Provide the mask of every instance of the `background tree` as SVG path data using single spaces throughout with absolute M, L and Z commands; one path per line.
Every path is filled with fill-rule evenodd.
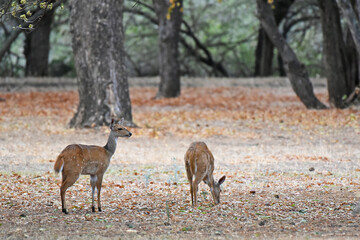
M 350 87 L 353 91 L 347 98 L 345 102 L 348 104 L 356 99 L 359 94 L 360 74 L 359 64 L 360 58 L 360 25 L 359 21 L 360 11 L 360 0 L 352 1 L 353 2 L 342 0 L 337 0 L 338 5 L 341 9 L 341 11 L 347 24 L 348 30 L 346 33 L 346 42 L 348 51 L 347 51 L 350 64 L 349 68 L 351 72 Z
M 182 19 L 182 23 L 180 31 L 180 51 L 179 58 L 180 70 L 182 75 L 198 76 L 202 75 L 203 70 L 196 66 L 200 64 L 206 67 L 202 68 L 206 71 L 206 75 L 217 76 L 217 77 L 222 76 L 228 77 L 230 75 L 224 64 L 225 59 L 226 59 L 224 55 L 228 55 L 230 51 L 240 44 L 243 44 L 251 40 L 252 36 L 235 42 L 236 43 L 226 42 L 222 39 L 216 39 L 225 36 L 227 30 L 222 29 L 220 33 L 214 38 L 208 38 L 208 42 L 203 41 L 193 29 L 198 29 L 198 23 L 202 26 L 201 30 L 205 30 L 213 25 L 206 20 L 200 23 L 198 21 L 188 22 L 193 19 Z M 150 33 L 153 26 L 149 26 L 149 23 L 159 26 L 159 22 L 156 16 L 154 7 L 151 6 L 142 2 L 135 2 L 139 4 L 135 9 L 134 6 L 125 7 L 125 11 L 133 14 L 128 23 L 127 26 L 136 25 L 137 27 L 141 26 L 142 31 L 141 40 L 135 40 L 140 44 L 146 44 L 146 40 L 154 35 Z M 134 61 L 132 47 L 136 44 L 131 42 L 134 40 L 131 38 L 127 41 L 129 54 L 127 54 L 128 59 L 130 62 L 130 69 L 141 75 L 144 73 L 139 65 L 143 65 L 142 67 L 149 73 L 147 68 L 155 63 L 148 60 L 149 64 L 137 64 L 147 58 L 149 59 L 153 59 L 155 54 L 152 47 L 143 48 L 146 52 Z M 213 49 L 218 49 L 223 48 L 224 50 L 215 55 L 213 53 Z M 139 21 L 136 17 L 137 15 L 146 19 L 146 21 Z M 238 72 L 245 68 L 244 63 L 240 63 L 244 66 L 236 68 Z M 150 71 L 151 75 L 156 75 L 159 71 Z M 195 7 L 191 7 L 185 11 L 191 11 L 195 9 Z M 206 8 L 210 5 L 206 5 L 204 7 Z M 137 47 L 135 51 L 139 51 Z M 209 36 L 211 33 L 205 35 Z M 218 6 L 212 6 L 215 8 Z
M 327 80 L 330 104 L 331 104 L 338 108 L 342 108 L 346 106 L 345 101 L 345 97 L 349 95 L 354 90 L 355 86 L 353 77 L 358 77 L 352 74 L 351 65 L 348 58 L 347 49 L 344 39 L 343 32 L 341 26 L 339 11 L 335 0 L 326 1 L 326 4 L 324 1 L 318 0 L 318 2 L 321 12 L 321 18 L 323 37 L 323 47 L 324 55 L 325 73 Z
M 322 41 L 320 15 L 316 0 L 305 0 L 301 1 L 295 1 L 291 6 L 286 16 L 281 24 L 280 23 L 279 29 L 285 40 L 287 40 L 293 49 L 297 49 L 297 56 L 303 64 L 305 64 L 308 71 L 311 76 L 319 75 L 323 75 L 323 67 L 321 63 L 322 47 Z M 286 75 L 281 60 L 279 52 L 278 55 L 278 63 L 279 75 L 284 76 Z
M 48 65 L 50 46 L 50 41 L 51 25 L 53 20 L 54 14 L 54 10 L 51 10 L 44 13 L 39 22 L 34 30 L 26 34 L 25 38 L 24 49 L 24 54 L 26 58 L 25 76 L 48 76 Z
M 265 0 L 257 0 L 258 16 L 263 27 L 270 39 L 273 43 L 281 55 L 284 62 L 285 69 L 294 91 L 307 108 L 311 108 L 320 109 L 326 108 L 326 106 L 319 101 L 314 94 L 312 85 L 309 79 L 309 76 L 304 65 L 300 63 L 291 47 L 287 43 L 284 38 L 280 33 L 277 27 L 273 13 L 271 9 L 271 5 Z
M 263 27 L 260 26 L 258 33 L 258 37 L 256 50 L 255 55 L 255 69 L 254 76 L 268 76 L 272 75 L 272 71 L 274 51 L 274 46 L 273 44 L 264 30 Z M 279 0 L 274 2 L 273 13 L 277 27 L 285 17 L 289 11 L 290 7 L 294 2 L 294 0 Z
M 180 30 L 182 19 L 183 6 L 182 5 L 183 0 L 153 0 L 154 7 L 156 12 L 159 24 L 158 29 L 159 35 L 158 39 L 159 43 L 159 68 L 160 82 L 158 92 L 156 97 L 158 98 L 167 97 L 177 97 L 180 93 L 180 70 L 178 58 L 178 47 Z
M 5 56 L 9 57 L 11 65 L 11 55 L 16 56 L 16 61 L 19 62 L 20 56 L 19 49 L 17 53 L 10 50 L 12 46 L 23 32 L 26 34 L 26 39 L 24 42 L 24 54 L 26 58 L 26 67 L 23 68 L 26 75 L 43 76 L 47 75 L 48 59 L 50 44 L 50 33 L 54 10 L 63 3 L 63 0 L 52 0 L 34 1 L 36 0 L 20 1 L 2 0 L 0 3 L 0 33 L 3 32 L 4 40 L 3 39 L 4 44 L 0 45 L 0 62 L 7 64 L 7 61 L 2 61 Z
M 123 12 L 123 0 L 105 0 L 101 1 L 93 0 L 71 0 L 71 4 L 70 23 L 72 35 L 73 48 L 78 80 L 79 104 L 76 114 L 70 122 L 70 127 L 88 127 L 101 125 L 110 123 L 112 117 L 120 118 L 124 117 L 128 122 L 132 123 L 131 103 L 130 103 L 128 83 L 124 58 L 125 57 L 123 45 L 124 37 L 122 22 Z
M 221 2 L 202 0 L 189 0 L 185 6 L 179 35 L 178 70 L 182 76 L 248 77 L 253 75 L 255 71 L 255 48 L 258 42 L 256 38 L 259 28 L 259 24 L 252 13 L 256 6 L 254 2 L 242 0 L 230 0 Z M 328 78 L 329 93 L 331 106 L 344 108 L 354 98 L 359 81 L 357 42 L 352 34 L 357 24 L 350 24 L 353 20 L 348 21 L 349 9 L 355 12 L 353 19 L 357 20 L 358 5 L 354 4 L 359 1 L 337 0 L 348 5 L 343 8 L 343 15 L 339 15 L 339 9 L 335 8 L 334 12 L 330 16 L 338 18 L 335 32 L 324 31 L 324 43 L 321 28 L 326 28 L 330 29 L 331 25 L 321 24 L 320 17 L 321 10 L 318 6 L 318 0 L 293 1 L 289 0 L 273 1 L 274 6 L 272 10 L 277 26 L 277 30 L 290 47 L 297 50 L 296 58 L 306 67 L 307 77 L 324 76 L 324 66 L 327 70 L 325 74 L 330 74 L 334 71 L 335 75 Z M 131 76 L 154 76 L 159 74 L 160 65 L 165 65 L 153 59 L 160 58 L 159 54 L 153 46 L 159 42 L 157 38 L 159 31 L 159 15 L 153 3 L 160 4 L 160 2 L 127 0 L 126 29 L 126 64 L 130 69 Z M 19 22 L 23 23 L 26 18 L 31 21 L 36 12 L 35 8 L 32 16 L 22 16 L 23 10 L 18 8 L 11 22 L 3 22 L 4 16 L 12 16 L 12 0 L 0 0 L 0 9 L 8 9 L 5 14 L 0 13 L 0 76 L 23 76 L 26 72 L 26 62 L 22 55 L 23 49 L 24 36 L 21 32 L 30 30 L 25 24 L 18 28 Z M 52 75 L 63 75 L 73 68 L 72 52 L 69 47 L 71 41 L 63 42 L 70 35 L 65 31 L 69 26 L 66 20 L 66 13 L 61 15 L 65 18 L 60 22 L 56 22 L 51 40 L 52 46 L 50 53 L 49 62 Z M 282 67 L 282 58 L 278 57 L 278 63 L 274 62 L 271 71 L 274 75 L 282 75 L 284 71 Z M 282 56 L 278 48 L 269 52 Z M 345 22 L 339 28 L 340 17 L 344 17 Z M 308 87 L 307 82 L 303 88 L 313 92 L 312 87 Z M 333 41 L 330 34 L 339 36 L 335 38 L 340 42 Z M 281 13 L 280 22 L 277 21 L 277 13 Z M 168 6 L 165 13 L 165 19 L 170 10 Z M 55 12 L 55 20 L 60 15 Z M 48 4 L 52 1 L 40 1 Z M 175 88 L 181 86 L 175 82 Z M 284 9 L 281 4 L 288 4 Z M 52 0 L 57 4 L 59 0 Z M 331 58 L 336 61 L 330 63 Z M 342 63 L 335 63 L 341 59 Z

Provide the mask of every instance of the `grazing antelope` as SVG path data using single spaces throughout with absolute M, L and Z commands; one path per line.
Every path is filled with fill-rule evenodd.
M 68 215 L 65 198 L 66 190 L 76 182 L 80 175 L 90 175 L 90 181 L 92 189 L 92 212 L 95 212 L 94 200 L 95 188 L 97 188 L 98 211 L 101 211 L 100 193 L 102 184 L 103 176 L 109 165 L 110 160 L 116 149 L 117 141 L 117 137 L 130 137 L 132 133 L 122 126 L 122 121 L 116 124 L 113 118 L 110 127 L 110 134 L 107 143 L 104 147 L 90 145 L 72 144 L 67 146 L 60 154 L 55 162 L 54 169 L 56 173 L 62 172 L 62 181 L 60 191 L 62 206 L 62 212 Z
M 193 142 L 190 146 L 186 153 L 184 158 L 185 162 L 185 166 L 188 179 L 190 186 L 192 205 L 195 206 L 197 205 L 197 192 L 199 183 L 202 181 L 209 186 L 213 197 L 214 203 L 216 204 L 220 203 L 220 193 L 221 191 L 220 186 L 225 180 L 226 176 L 221 177 L 217 183 L 213 178 L 214 164 L 214 158 L 207 146 L 204 142 Z M 195 179 L 192 177 L 195 176 Z

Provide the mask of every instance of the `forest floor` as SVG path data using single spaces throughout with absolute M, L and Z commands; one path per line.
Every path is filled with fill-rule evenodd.
M 54 160 L 64 147 L 72 143 L 104 145 L 109 132 L 108 127 L 89 129 L 68 129 L 67 124 L 76 110 L 78 99 L 77 91 L 72 89 L 38 91 L 34 89 L 0 93 L 0 239 L 7 239 L 169 239 L 324 239 L 360 239 L 360 216 L 352 214 L 360 196 L 360 150 L 359 146 L 360 120 L 360 110 L 356 108 L 342 110 L 332 109 L 318 111 L 305 109 L 288 84 L 272 85 L 258 79 L 249 85 L 239 80 L 217 82 L 204 79 L 201 85 L 184 87 L 179 98 L 153 100 L 157 89 L 152 86 L 134 85 L 130 88 L 134 121 L 140 128 L 132 128 L 133 136 L 128 139 L 119 139 L 118 147 L 104 178 L 102 193 L 102 212 L 91 213 L 91 191 L 88 176 L 82 176 L 67 192 L 68 215 L 62 214 L 59 192 L 60 177 L 53 173 Z M 198 195 L 200 200 L 197 208 L 192 207 L 183 161 L 183 156 L 192 141 L 205 141 L 215 157 L 215 178 L 226 177 L 219 205 L 213 206 L 209 188 L 201 182 Z M 327 103 L 326 87 L 320 84 L 315 91 L 320 100 Z

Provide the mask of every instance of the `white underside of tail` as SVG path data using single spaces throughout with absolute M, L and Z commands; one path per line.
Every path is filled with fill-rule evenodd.
M 195 165 L 194 174 L 198 173 L 197 172 L 197 162 L 195 158 Z
M 64 165 L 64 161 L 63 164 L 62 164 L 60 169 L 59 172 L 60 174 L 63 170 Z

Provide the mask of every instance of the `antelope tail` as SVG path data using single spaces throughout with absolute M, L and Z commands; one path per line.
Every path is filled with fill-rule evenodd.
M 63 170 L 64 162 L 62 154 L 61 156 L 60 154 L 57 158 L 57 159 L 54 166 L 54 171 L 57 173 L 61 172 Z

